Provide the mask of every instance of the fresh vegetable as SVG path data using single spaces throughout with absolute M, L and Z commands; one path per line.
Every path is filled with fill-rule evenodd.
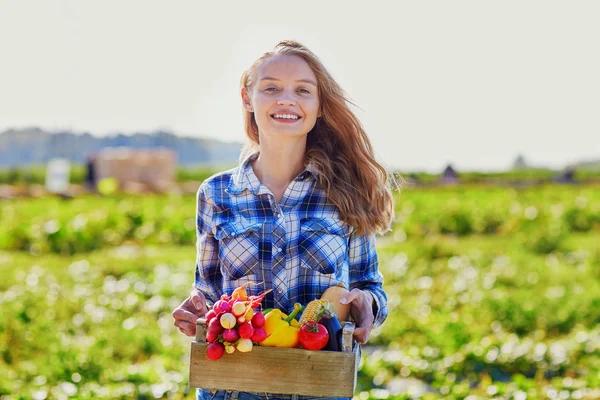
M 213 309 L 217 315 L 225 313 L 229 313 L 231 311 L 231 307 L 228 302 L 223 299 L 220 299 L 222 300 L 218 300 L 213 306 Z
M 298 338 L 300 343 L 305 349 L 312 350 L 319 350 L 323 348 L 327 345 L 329 338 L 329 334 L 325 326 L 319 323 L 315 322 L 308 322 L 303 324 L 299 332 Z
M 205 319 L 207 324 L 210 323 L 211 320 L 217 316 L 216 312 L 212 309 L 205 314 Z
M 351 304 L 344 304 L 340 303 L 340 299 L 350 292 L 346 288 L 342 283 L 339 283 L 335 286 L 331 286 L 325 291 L 321 297 L 321 299 L 328 300 L 339 321 L 347 321 L 350 314 Z
M 243 316 L 246 314 L 247 306 L 244 301 L 240 301 L 238 300 L 233 304 L 231 312 L 234 316 L 238 317 Z
M 206 341 L 210 343 L 212 343 L 216 341 L 218 339 L 219 335 L 219 334 L 209 331 L 207 331 L 206 337 Z
M 222 357 L 225 351 L 225 347 L 222 343 L 218 342 L 213 342 L 208 345 L 206 349 L 206 356 L 211 360 L 216 360 Z
M 250 339 L 254 333 L 254 329 L 251 323 L 246 322 L 239 325 L 238 330 L 239 336 L 244 339 Z
M 327 330 L 329 334 L 328 342 L 324 349 L 331 351 L 342 351 L 342 327 L 336 315 L 328 310 L 323 313 L 321 319 L 320 317 L 319 323 L 324 326 Z
M 312 301 L 308 304 L 303 312 L 301 317 L 299 321 L 300 325 L 310 322 L 316 322 L 318 321 L 323 310 L 327 303 L 327 301 L 322 299 Z
M 251 319 L 251 323 L 253 327 L 258 328 L 259 328 L 263 327 L 265 322 L 265 318 L 262 312 L 256 312 Z
M 245 315 L 244 316 L 245 321 L 251 321 L 254 315 L 254 312 L 252 308 L 250 307 L 248 307 Z
M 225 345 L 225 352 L 227 352 L 229 354 L 233 354 L 235 352 L 236 348 L 234 345 Z
M 239 336 L 237 329 L 226 329 L 222 334 L 223 340 L 227 342 L 234 343 L 240 338 L 240 334 Z
M 247 285 L 252 284 L 257 285 L 256 283 L 250 282 L 246 282 L 246 283 L 239 287 L 235 289 L 232 293 L 232 294 L 231 298 L 235 300 L 240 300 L 244 301 L 248 300 L 248 296 L 249 297 L 245 288 Z
M 254 343 L 261 344 L 268 336 L 264 329 L 258 327 L 265 324 L 265 316 L 260 312 L 255 313 L 253 308 L 258 307 L 265 295 L 271 291 L 271 289 L 254 296 L 248 296 L 243 285 L 235 290 L 231 297 L 224 293 L 214 305 L 212 309 L 208 311 L 205 317 L 207 326 L 206 339 L 209 344 L 206 351 L 207 359 L 218 359 L 225 353 L 232 354 L 238 349 L 241 353 L 251 351 Z M 257 328 L 252 325 L 254 319 Z
M 248 299 L 251 308 L 256 308 L 260 306 L 264 296 L 273 290 L 274 289 L 270 289 L 263 292 L 256 296 L 249 296 Z
M 223 329 L 222 324 L 221 326 L 220 319 L 218 318 L 213 318 L 209 324 L 208 325 L 208 330 L 218 335 L 222 333 Z
M 240 339 L 237 346 L 237 350 L 241 352 L 249 352 L 252 350 L 253 344 L 251 340 L 246 338 L 244 339 Z
M 293 312 L 288 316 L 278 309 L 273 309 L 266 314 L 265 317 L 264 330 L 268 337 L 259 344 L 263 346 L 291 348 L 298 346 L 298 334 L 300 330 L 300 323 L 293 318 L 302 310 L 302 306 L 299 303 L 295 303 Z
M 259 343 L 259 344 L 264 341 L 267 337 L 267 335 L 263 328 L 254 328 L 254 332 L 250 339 L 251 339 L 252 342 Z
M 224 313 L 220 318 L 220 323 L 223 328 L 228 329 L 235 327 L 237 321 L 236 320 L 235 316 L 232 315 L 234 314 L 228 313 Z

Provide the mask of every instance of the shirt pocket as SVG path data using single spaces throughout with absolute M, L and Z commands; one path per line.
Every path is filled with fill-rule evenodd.
M 325 274 L 333 274 L 343 264 L 347 254 L 347 239 L 342 227 L 339 222 L 316 218 L 303 218 L 300 222 L 300 230 L 298 248 L 301 266 Z
M 219 257 L 222 273 L 228 278 L 232 280 L 236 280 L 253 273 L 257 270 L 260 263 L 259 252 L 259 244 L 263 222 L 249 223 L 243 223 L 240 221 L 229 221 L 215 226 L 215 237 L 219 242 Z

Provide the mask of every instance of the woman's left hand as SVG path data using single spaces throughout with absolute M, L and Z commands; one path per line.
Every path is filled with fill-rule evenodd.
M 351 308 L 350 313 L 356 325 L 353 336 L 361 344 L 365 344 L 368 340 L 370 333 L 374 326 L 373 304 L 374 300 L 373 296 L 369 291 L 365 291 L 355 288 L 339 300 L 343 304 L 351 303 Z

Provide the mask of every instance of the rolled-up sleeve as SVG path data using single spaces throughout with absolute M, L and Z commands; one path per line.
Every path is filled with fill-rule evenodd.
M 378 268 L 378 256 L 376 250 L 375 234 L 365 235 L 359 235 L 352 233 L 349 239 L 349 271 L 350 289 L 359 288 L 357 289 L 368 291 L 372 294 L 376 304 L 374 327 L 378 327 L 384 322 L 387 317 L 389 312 L 387 302 L 387 297 L 383 289 L 383 277 Z
M 219 262 L 219 249 L 218 240 L 215 238 L 211 229 L 211 224 L 213 213 L 213 204 L 210 198 L 206 194 L 206 189 L 205 185 L 201 185 L 197 192 L 196 223 L 196 259 L 195 282 L 194 286 L 203 293 L 207 300 L 207 304 L 211 306 L 221 297 L 222 278 Z

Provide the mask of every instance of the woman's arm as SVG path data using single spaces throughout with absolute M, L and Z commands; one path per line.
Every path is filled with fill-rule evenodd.
M 197 242 L 196 270 L 194 287 L 189 296 L 173 312 L 174 324 L 183 333 L 189 336 L 194 336 L 196 332 L 196 320 L 204 316 L 210 306 L 220 298 L 220 291 L 222 279 L 220 272 L 218 253 L 218 242 L 211 233 L 212 205 L 201 184 L 197 194 L 196 222 Z
M 201 185 L 197 193 L 196 224 L 197 228 L 196 255 L 195 288 L 203 293 L 207 301 L 209 307 L 221 298 L 222 278 L 219 261 L 219 248 L 218 241 L 214 236 L 212 230 L 213 204 L 209 196 L 205 193 L 206 185 Z
M 378 327 L 384 322 L 388 315 L 387 297 L 382 287 L 383 281 L 383 277 L 378 268 L 378 256 L 376 251 L 375 234 L 367 235 L 359 235 L 352 233 L 349 240 L 349 268 L 350 290 L 354 289 L 358 289 L 369 292 L 373 298 L 374 327 Z

